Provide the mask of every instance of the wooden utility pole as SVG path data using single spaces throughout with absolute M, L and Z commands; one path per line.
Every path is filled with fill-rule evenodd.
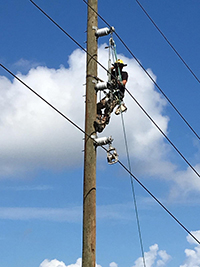
M 84 162 L 84 175 L 83 210 L 83 238 L 82 261 L 82 267 L 95 267 L 96 261 L 96 150 L 94 146 L 93 141 L 87 136 L 94 134 L 94 129 L 93 124 L 96 118 L 96 95 L 94 87 L 95 85 L 92 77 L 97 76 L 97 62 L 93 59 L 97 59 L 97 41 L 95 35 L 95 31 L 94 27 L 97 27 L 97 14 L 89 7 L 91 7 L 97 12 L 97 0 L 88 0 L 88 10 L 87 33 L 87 67 L 86 90 L 86 97 L 85 120 L 85 132 L 89 135 L 85 135 Z

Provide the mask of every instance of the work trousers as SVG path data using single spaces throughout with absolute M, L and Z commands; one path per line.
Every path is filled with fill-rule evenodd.
M 113 111 L 113 110 L 116 106 L 117 105 L 123 100 L 123 96 L 121 92 L 120 91 L 115 93 L 108 93 L 103 99 L 102 98 L 98 104 L 97 102 L 97 116 L 101 117 L 102 115 L 102 111 L 104 108 L 104 117 L 110 117 L 110 115 Z

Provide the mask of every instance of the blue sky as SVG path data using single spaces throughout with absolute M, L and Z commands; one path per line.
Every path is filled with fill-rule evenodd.
M 0 123 L 1 127 L 0 136 L 0 237 L 0 266 L 57 267 L 79 267 L 82 250 L 83 135 L 70 124 L 1 68 L 0 69 L 0 106 L 1 110 Z M 28 1 L 0 0 L 0 23 L 1 27 L 0 62 L 16 74 L 31 87 L 82 128 L 84 128 L 85 60 L 85 53 Z M 129 148 L 132 172 L 200 241 L 199 209 L 200 197 L 200 180 L 127 94 L 125 100 L 128 110 L 124 115 L 125 124 Z M 199 135 L 200 129 L 198 118 L 199 110 L 199 82 L 195 79 L 151 23 L 139 6 L 136 1 L 109 1 L 99 1 L 98 11 L 116 30 L 135 56 L 152 76 L 160 87 Z M 129 175 L 117 164 L 111 166 L 107 164 L 105 152 L 98 148 L 97 167 L 97 265 L 104 267 L 140 267 L 141 254 Z M 200 266 L 199 246 L 187 234 L 138 184 L 134 183 L 147 266 L 188 267 Z M 199 140 L 183 122 L 118 39 L 114 36 L 118 54 L 128 65 L 126 69 L 130 75 L 127 86 L 129 90 L 196 170 L 200 172 L 200 149 Z M 200 5 L 198 1 L 148 1 L 140 0 L 142 5 L 187 63 L 200 79 L 199 60 Z M 83 1 L 79 0 L 70 1 L 66 0 L 50 1 L 39 0 L 36 3 L 75 39 L 84 47 L 86 39 L 87 7 Z M 110 123 L 100 136 L 112 136 L 121 161 L 127 166 L 126 154 L 120 117 L 113 115 Z M 108 52 L 105 48 L 110 36 L 99 39 L 99 61 L 107 67 Z M 106 80 L 107 76 L 104 70 L 99 67 L 99 77 Z M 107 26 L 99 18 L 99 28 Z

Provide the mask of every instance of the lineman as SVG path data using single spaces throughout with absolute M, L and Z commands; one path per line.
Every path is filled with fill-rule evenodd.
M 108 89 L 110 89 L 108 94 L 102 99 L 97 104 L 97 114 L 96 121 L 94 121 L 94 127 L 96 132 L 102 132 L 110 120 L 110 116 L 116 106 L 119 105 L 115 112 L 116 116 L 123 112 L 127 110 L 127 108 L 123 102 L 124 95 L 125 91 L 125 86 L 127 82 L 128 78 L 128 73 L 122 70 L 127 64 L 123 64 L 125 63 L 120 59 L 118 59 L 113 65 L 111 73 L 111 82 L 108 82 Z M 104 114 L 101 113 L 104 108 Z

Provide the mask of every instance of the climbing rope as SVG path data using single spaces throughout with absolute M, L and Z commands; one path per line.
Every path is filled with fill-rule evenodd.
M 144 267 L 146 267 L 145 257 L 144 254 L 144 250 L 142 238 L 141 229 L 140 224 L 138 211 L 136 198 L 134 184 L 133 180 L 131 175 L 130 174 L 131 186 L 132 192 L 134 205 L 136 217 L 138 231 L 140 243 L 141 250 L 143 261 L 143 263 Z M 124 120 L 123 115 L 121 110 L 121 116 L 122 126 L 124 138 L 126 151 L 128 164 L 128 168 L 130 173 L 132 173 L 131 166 L 130 158 L 129 154 L 127 138 L 126 133 Z
M 136 217 L 138 231 L 140 244 L 143 262 L 144 267 L 146 267 L 146 263 L 145 260 L 143 243 L 142 238 L 140 223 L 138 211 L 136 198 L 134 184 L 134 183 L 132 178 L 130 174 L 131 186 L 132 192 L 134 205 Z M 125 144 L 126 152 L 127 156 L 128 166 L 130 173 L 132 172 L 131 169 L 131 165 L 128 147 L 128 145 L 126 133 L 124 120 L 121 107 L 121 102 L 122 102 L 120 98 L 118 98 L 121 116 L 122 126 Z M 116 62 L 117 62 L 118 59 L 117 54 L 116 45 L 111 35 L 110 42 L 110 47 L 112 51 L 113 61 Z M 122 74 L 120 69 L 118 65 L 118 69 L 116 70 L 115 68 L 115 73 L 116 77 L 118 76 L 119 81 L 122 82 Z M 110 56 L 110 52 L 109 51 L 109 56 Z M 109 62 L 110 60 L 110 58 L 109 57 Z M 117 72 L 118 70 L 118 74 Z
M 146 267 L 143 244 L 141 230 L 137 205 L 136 197 L 135 192 L 133 179 L 132 178 L 130 174 L 131 186 L 132 192 L 134 205 L 136 217 L 138 231 L 140 244 L 144 267 Z M 123 132 L 125 144 L 126 152 L 127 156 L 128 166 L 130 173 L 132 172 L 131 169 L 131 165 L 128 147 L 128 144 L 126 134 L 125 125 L 121 107 L 121 103 L 122 101 L 119 96 L 118 99 L 120 109 L 122 125 Z M 118 59 L 117 54 L 116 45 L 112 37 L 112 35 L 109 42 L 110 46 L 109 46 L 112 52 L 113 61 L 116 62 L 117 62 Z M 118 65 L 118 69 L 116 70 L 115 68 L 115 76 L 119 78 L 118 79 L 121 83 L 122 81 L 122 74 L 120 69 Z M 110 50 L 109 52 L 109 62 L 110 60 Z

